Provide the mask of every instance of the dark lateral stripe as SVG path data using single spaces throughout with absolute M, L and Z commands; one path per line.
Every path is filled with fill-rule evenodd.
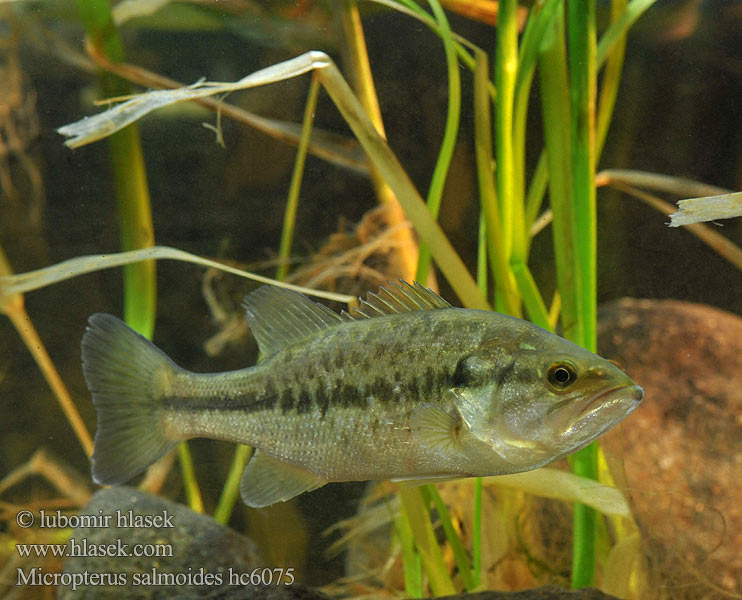
M 206 410 L 235 411 L 250 413 L 273 409 L 277 400 L 277 395 L 267 396 L 257 399 L 253 396 L 241 395 L 237 396 L 207 397 L 198 397 L 176 396 L 163 398 L 162 402 L 163 408 L 184 412 L 198 412 Z
M 163 408 L 183 412 L 195 412 L 210 410 L 250 413 L 271 410 L 279 408 L 283 414 L 306 414 L 317 409 L 323 418 L 332 406 L 346 408 L 365 407 L 370 399 L 381 405 L 387 405 L 404 400 L 415 401 L 430 399 L 435 392 L 453 385 L 452 369 L 427 367 L 423 373 L 406 373 L 397 371 L 389 378 L 380 376 L 356 386 L 337 378 L 328 386 L 326 382 L 315 380 L 302 389 L 287 385 L 278 392 L 271 382 L 261 396 L 241 395 L 216 397 L 178 396 L 163 398 Z

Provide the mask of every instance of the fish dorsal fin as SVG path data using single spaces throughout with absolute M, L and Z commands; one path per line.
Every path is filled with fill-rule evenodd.
M 316 303 L 299 293 L 273 286 L 266 285 L 247 295 L 243 303 L 249 326 L 258 343 L 260 350 L 264 357 L 272 355 L 293 343 L 304 339 L 312 334 L 342 322 L 340 315 L 323 305 Z
M 326 484 L 327 480 L 304 469 L 287 464 L 260 452 L 256 451 L 245 469 L 241 483 L 241 496 L 247 505 L 256 508 L 268 506 L 277 502 L 285 501 L 302 493 L 316 489 Z
M 416 282 L 412 285 L 402 280 L 398 282 L 388 282 L 388 287 L 380 287 L 378 293 L 368 292 L 366 299 L 359 299 L 359 307 L 351 307 L 349 312 L 343 312 L 344 318 L 357 319 L 372 318 L 406 312 L 446 308 L 450 308 L 451 304 L 435 293 Z

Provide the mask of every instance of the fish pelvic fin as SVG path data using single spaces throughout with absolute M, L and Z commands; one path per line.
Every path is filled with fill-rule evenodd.
M 244 471 L 240 489 L 243 500 L 249 507 L 258 508 L 288 500 L 302 493 L 316 489 L 326 484 L 327 480 L 307 470 L 287 464 L 260 452 L 256 451 Z
M 82 340 L 82 361 L 84 377 L 97 411 L 97 428 L 91 467 L 93 480 L 98 483 L 112 485 L 123 483 L 145 469 L 178 444 L 179 440 L 167 439 L 163 428 L 162 397 L 170 375 L 179 368 L 160 350 L 148 340 L 131 329 L 123 322 L 110 314 L 96 313 L 89 318 L 89 323 Z

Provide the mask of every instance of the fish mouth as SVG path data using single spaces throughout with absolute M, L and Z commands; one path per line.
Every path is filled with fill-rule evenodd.
M 602 391 L 589 398 L 568 429 L 568 433 L 582 429 L 598 419 L 602 421 L 591 436 L 596 437 L 617 424 L 638 407 L 643 398 L 644 392 L 640 386 L 633 384 L 626 384 Z
M 641 403 L 644 394 L 643 390 L 640 386 L 633 384 L 619 386 L 600 392 L 589 399 L 585 406 L 578 416 L 578 420 L 588 417 L 600 410 L 611 408 L 614 404 L 620 404 L 628 409 L 626 413 L 627 415 L 637 407 Z

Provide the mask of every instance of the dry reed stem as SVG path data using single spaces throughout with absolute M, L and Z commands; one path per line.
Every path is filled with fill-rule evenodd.
M 92 457 L 93 447 L 93 441 L 75 405 L 32 322 L 25 309 L 23 296 L 18 293 L 4 295 L 0 293 L 0 311 L 8 317 L 37 364 L 57 400 L 88 458 Z M 0 276 L 12 275 L 13 272 L 2 249 L 0 249 Z

